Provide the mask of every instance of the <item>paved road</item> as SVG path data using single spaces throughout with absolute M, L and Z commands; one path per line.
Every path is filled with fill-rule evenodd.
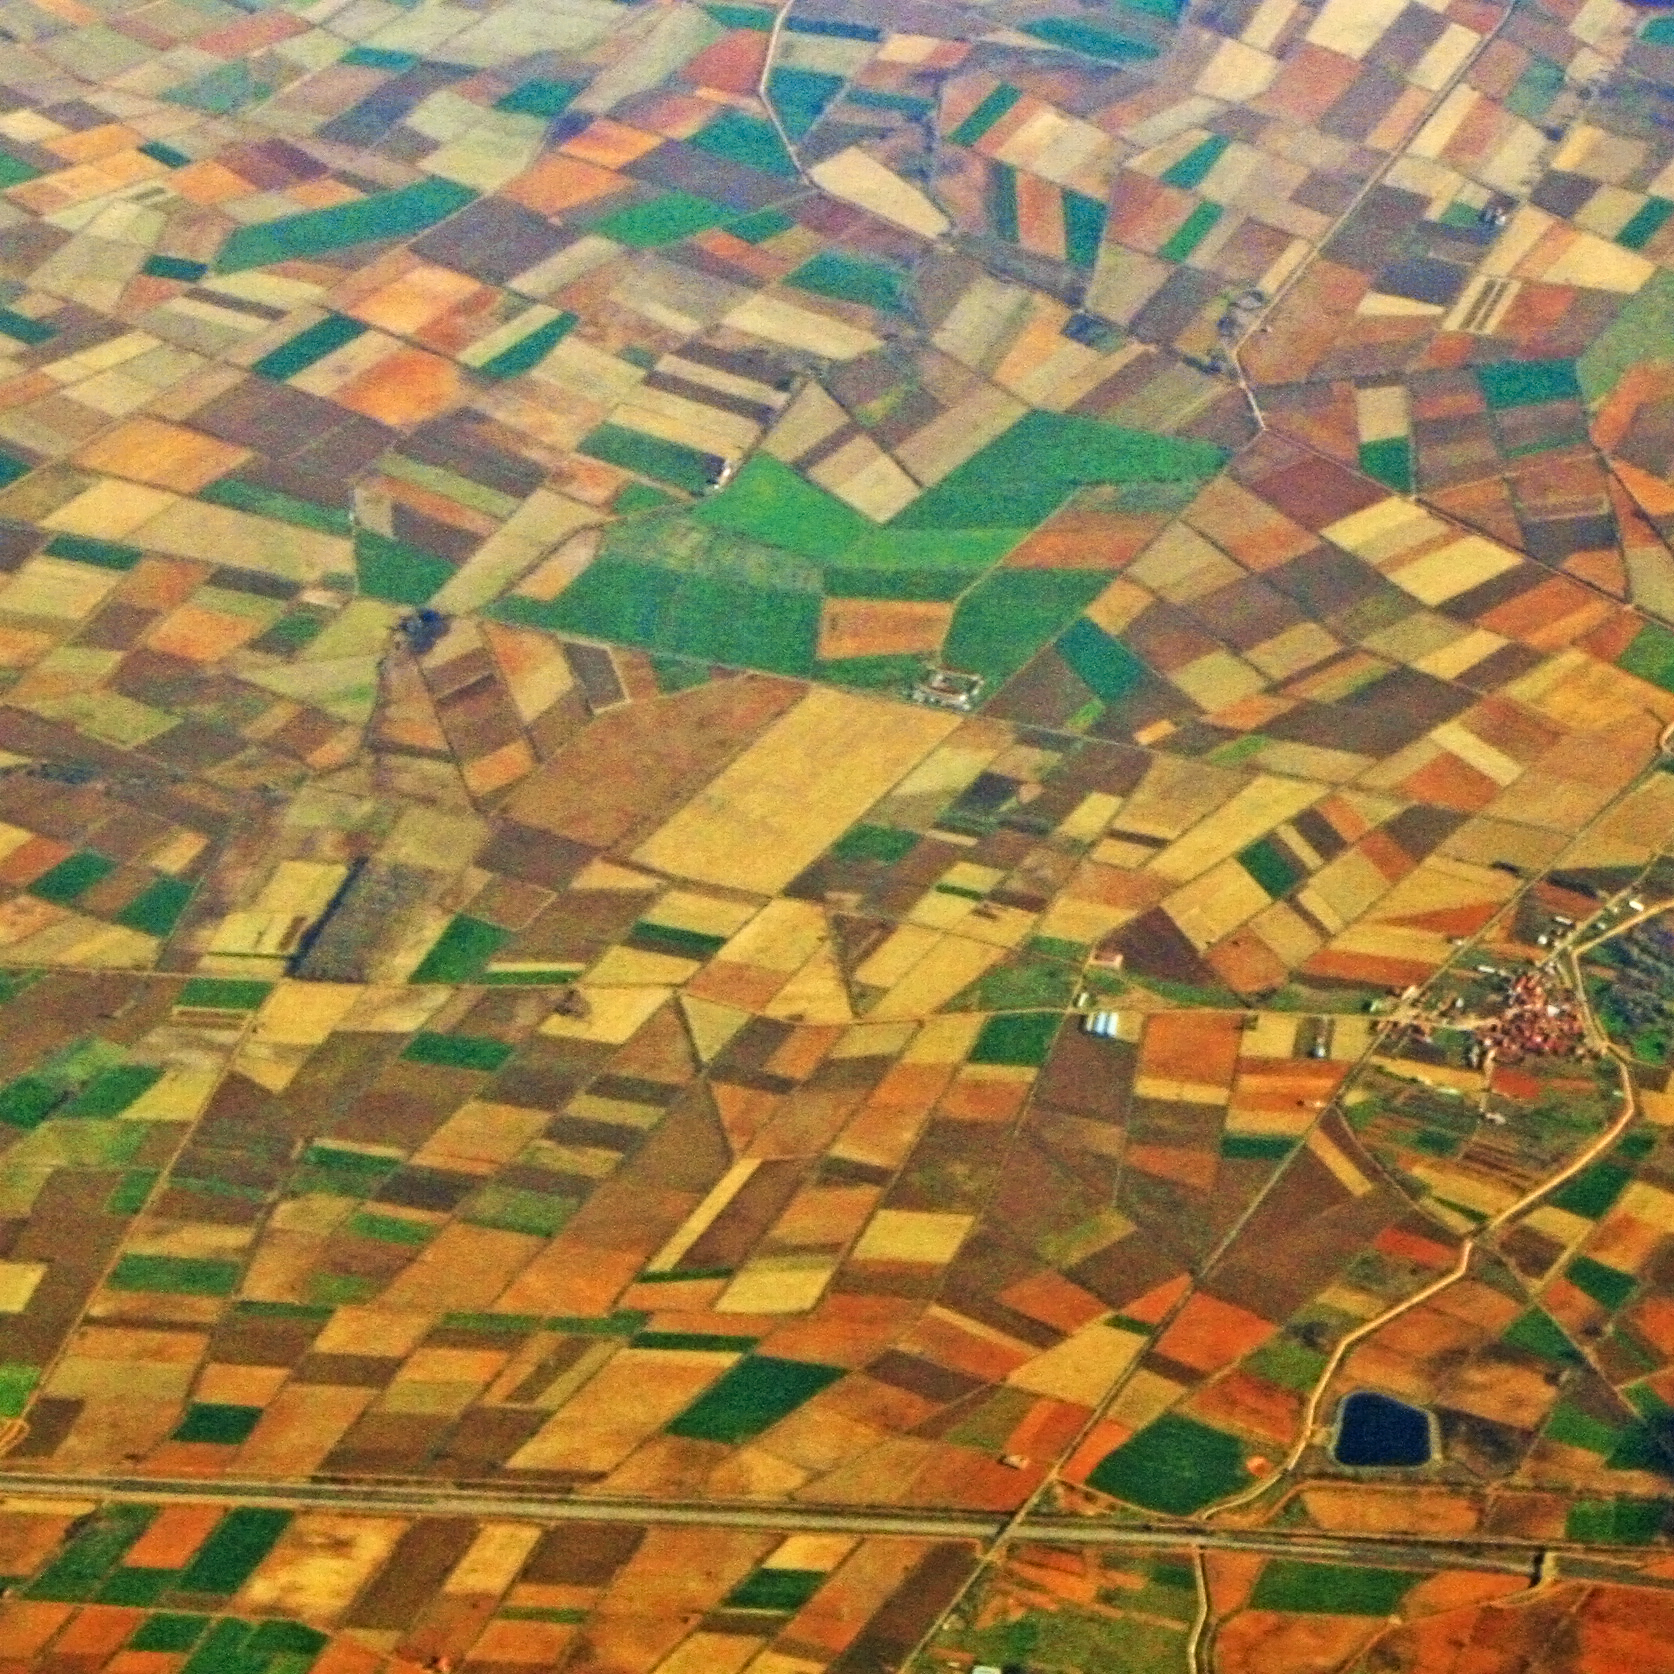
M 80 1507 L 95 1501 L 192 1501 L 238 1505 L 404 1515 L 451 1515 L 500 1520 L 718 1526 L 773 1530 L 887 1535 L 992 1542 L 1004 1536 L 1064 1544 L 1176 1550 L 1189 1545 L 1318 1561 L 1420 1570 L 1461 1569 L 1532 1577 L 1543 1548 L 1536 1541 L 1365 1536 L 1335 1537 L 1308 1530 L 1142 1526 L 1110 1519 L 1037 1513 L 1008 1529 L 1010 1519 L 1000 1514 L 780 1503 L 627 1500 L 554 1495 L 508 1486 L 357 1482 L 351 1483 L 60 1475 L 7 1471 L 0 1475 L 0 1509 L 40 1509 L 45 1501 Z M 1674 1590 L 1674 1580 L 1641 1579 L 1633 1559 L 1612 1548 L 1569 1544 L 1557 1548 L 1559 1572 L 1564 1578 L 1641 1584 Z

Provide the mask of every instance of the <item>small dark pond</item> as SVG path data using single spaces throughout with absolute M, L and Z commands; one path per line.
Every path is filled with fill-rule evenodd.
M 1362 1467 L 1409 1467 L 1427 1464 L 1431 1457 L 1431 1429 L 1429 1415 L 1422 1409 L 1381 1394 L 1361 1390 L 1348 1396 L 1341 1405 L 1334 1456 L 1340 1464 Z

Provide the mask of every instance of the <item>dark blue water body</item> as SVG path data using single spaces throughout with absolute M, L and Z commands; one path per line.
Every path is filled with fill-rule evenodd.
M 1424 1410 L 1376 1392 L 1363 1391 L 1350 1394 L 1341 1404 L 1334 1456 L 1339 1464 L 1363 1467 L 1409 1467 L 1427 1464 L 1431 1457 L 1431 1428 L 1429 1416 Z

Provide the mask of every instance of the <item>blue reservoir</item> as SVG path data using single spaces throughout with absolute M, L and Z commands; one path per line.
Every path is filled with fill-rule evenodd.
M 1432 1454 L 1430 1417 L 1424 1410 L 1376 1392 L 1361 1391 L 1349 1395 L 1341 1404 L 1334 1456 L 1339 1464 L 1360 1467 L 1412 1467 L 1428 1463 Z

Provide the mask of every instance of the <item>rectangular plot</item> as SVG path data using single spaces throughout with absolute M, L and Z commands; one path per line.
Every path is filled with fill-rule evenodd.
M 1306 1563 L 1301 1561 L 1277 1560 L 1269 1564 L 1259 1579 L 1251 1602 L 1255 1608 L 1291 1612 L 1390 1617 L 1418 1578 L 1413 1574 L 1397 1570 Z
M 221 1518 L 221 1508 L 198 1505 L 170 1505 L 163 1508 L 141 1537 L 126 1553 L 125 1563 L 144 1570 L 174 1572 L 188 1562 Z
M 416 983 L 455 983 L 473 980 L 512 933 L 494 925 L 461 914 L 454 918 L 409 979 Z
M 508 1462 L 513 1469 L 607 1472 L 694 1403 L 695 1398 L 726 1369 L 730 1357 L 708 1352 L 628 1348 L 618 1353 L 602 1367 L 551 1421 Z
M 177 1653 L 190 1650 L 202 1635 L 209 1622 L 209 1617 L 193 1614 L 165 1613 L 151 1616 L 138 1628 L 128 1642 L 128 1649 L 144 1652 Z
M 203 1296 L 227 1296 L 236 1288 L 240 1274 L 239 1264 L 233 1261 L 133 1254 L 129 1253 L 120 1258 L 109 1282 L 111 1289 Z
M 141 1506 L 114 1506 L 101 1513 L 95 1522 L 74 1540 L 28 1590 L 31 1598 L 71 1601 L 91 1598 L 100 1584 L 144 1531 L 155 1509 Z
M 241 1652 L 252 1631 L 248 1623 L 229 1617 L 216 1620 L 184 1666 L 181 1674 L 238 1674 L 248 1666 Z
M 544 1532 L 522 1571 L 525 1582 L 548 1586 L 599 1587 L 606 1586 L 639 1547 L 647 1531 L 636 1525 L 567 1523 Z
M 1489 407 L 1496 410 L 1566 398 L 1579 399 L 1581 394 L 1573 360 L 1542 360 L 1502 362 L 1480 366 L 1475 370 Z
M 324 319 L 302 331 L 255 363 L 252 369 L 262 376 L 277 380 L 284 380 L 306 369 L 337 349 L 361 336 L 368 329 L 362 323 L 329 313 Z
M 422 1032 L 415 1036 L 402 1055 L 404 1060 L 417 1063 L 480 1071 L 490 1073 L 499 1069 L 513 1055 L 513 1048 L 508 1044 L 485 1037 L 441 1034 Z
M 327 1621 L 337 1618 L 392 1557 L 409 1526 L 405 1519 L 319 1512 L 302 1512 L 242 1591 L 239 1607 Z M 313 1632 L 298 1621 L 271 1620 L 257 1629 L 276 1653 L 284 1647 L 270 1642 L 282 1634 Z M 426 1587 L 425 1599 L 436 1584 L 434 1570 L 417 1579 Z M 330 1561 L 321 1562 L 321 1553 L 332 1553 Z M 276 1666 L 270 1665 L 271 1674 L 280 1674 Z
M 701 797 L 676 814 L 635 853 L 639 861 L 679 876 L 775 894 L 849 829 L 861 815 L 959 724 L 955 717 L 893 707 L 886 710 L 871 700 L 832 691 L 813 691 L 711 783 Z
M 232 272 L 303 257 L 369 240 L 409 237 L 456 212 L 479 196 L 474 190 L 448 181 L 430 178 L 413 185 L 322 210 L 310 211 L 236 229 L 221 249 L 215 263 L 218 272 Z
M 241 1507 L 230 1510 L 206 1541 L 181 1576 L 178 1589 L 185 1593 L 230 1594 L 237 1591 L 265 1558 L 292 1518 L 289 1511 L 256 1507 Z
M 118 924 L 150 935 L 166 936 L 171 932 L 192 895 L 195 885 L 183 879 L 164 877 L 156 880 L 123 908 L 116 918 Z
M 695 493 L 705 493 L 719 478 L 726 464 L 722 457 L 614 424 L 606 424 L 591 432 L 582 442 L 580 451 L 605 462 Z
M 124 1566 L 114 1570 L 98 1590 L 96 1601 L 100 1603 L 144 1608 L 154 1604 L 176 1583 L 175 1571 Z
M 842 1369 L 763 1356 L 742 1360 L 668 1427 L 671 1435 L 736 1444 L 762 1432 L 843 1375 Z
M 31 894 L 55 904 L 67 904 L 115 870 L 117 862 L 90 851 L 83 851 L 66 858 L 32 883 L 28 888 Z

